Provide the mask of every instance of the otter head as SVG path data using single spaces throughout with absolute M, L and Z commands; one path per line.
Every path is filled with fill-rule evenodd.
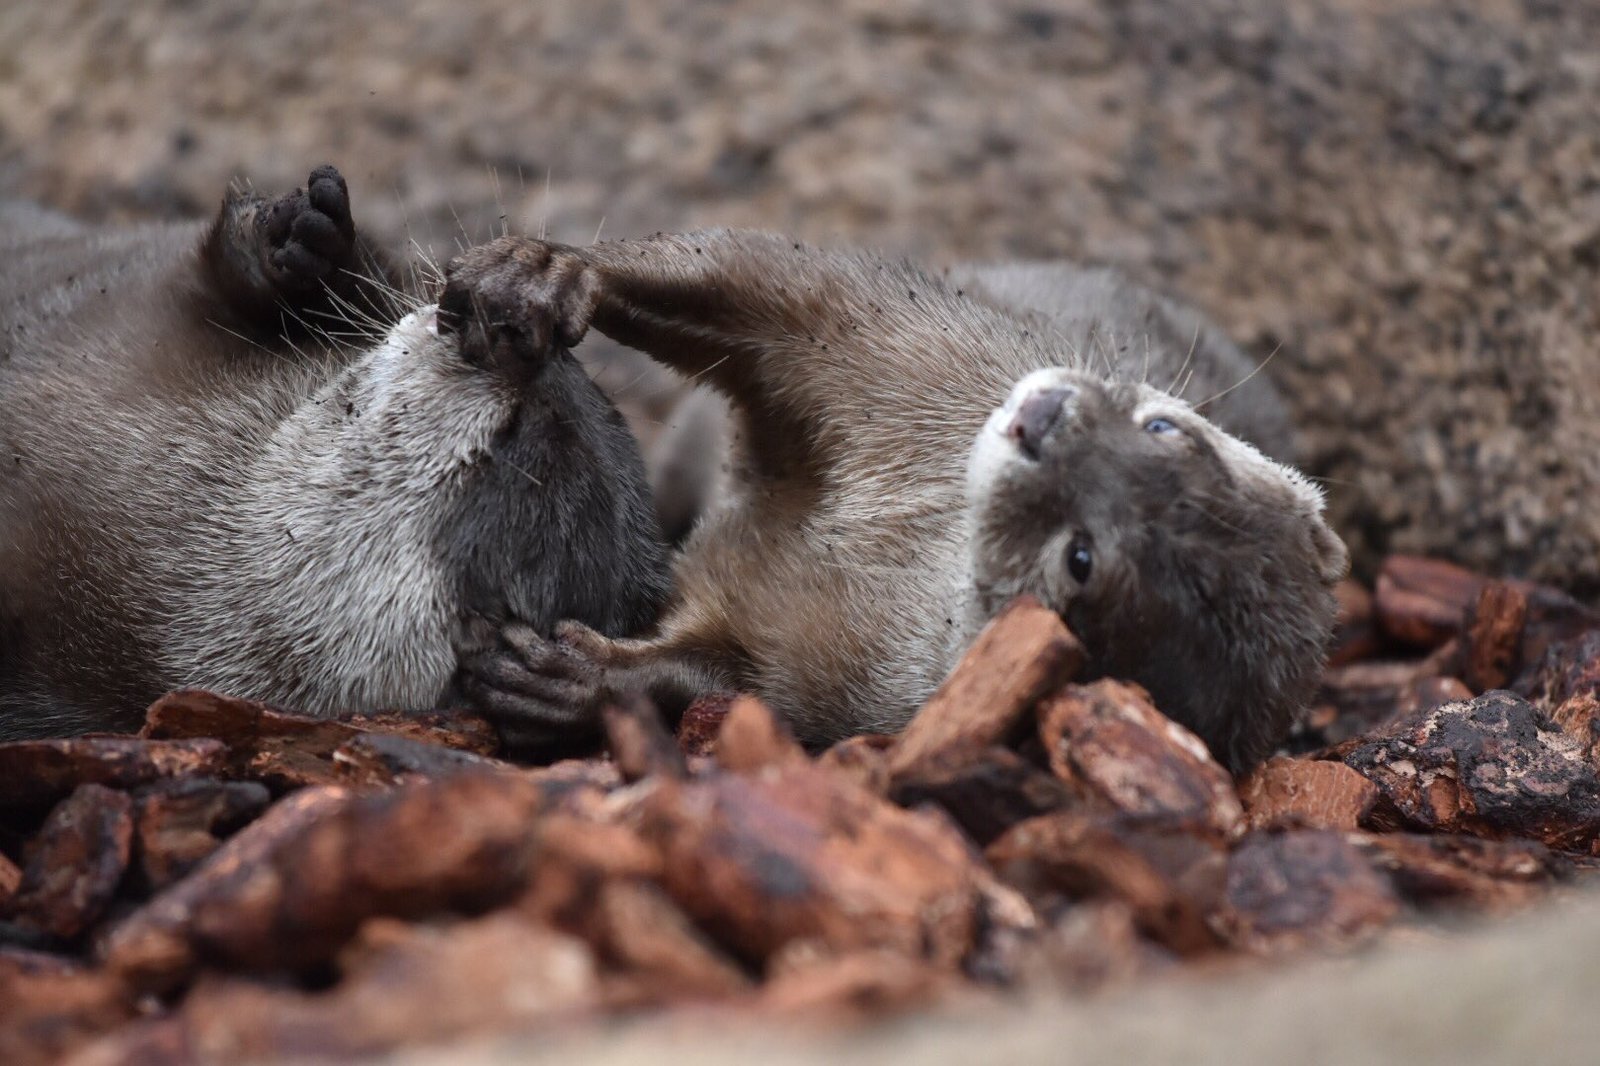
M 968 492 L 977 605 L 989 614 L 1018 593 L 1031 593 L 1056 609 L 1086 645 L 1091 674 L 1139 681 L 1167 715 L 1199 734 L 1222 764 L 1239 771 L 1262 759 L 1282 738 L 1317 683 L 1334 615 L 1333 587 L 1346 570 L 1346 548 L 1323 520 L 1321 493 L 1301 475 L 1221 430 L 1181 401 L 1145 385 L 1111 382 L 1072 370 L 1053 368 L 1027 375 L 981 430 L 969 464 Z

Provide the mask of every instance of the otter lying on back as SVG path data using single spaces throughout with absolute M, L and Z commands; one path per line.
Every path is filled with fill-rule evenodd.
M 636 447 L 620 417 L 563 347 L 564 337 L 527 333 L 518 293 L 457 285 L 444 296 L 454 316 L 425 307 L 403 315 L 382 297 L 383 263 L 355 233 L 343 179 L 325 167 L 299 192 L 270 203 L 235 195 L 213 223 L 95 232 L 28 208 L 4 207 L 0 257 L 0 739 L 131 727 L 152 699 L 175 686 L 207 687 L 314 713 L 433 707 L 447 691 L 467 631 L 517 618 L 543 629 L 565 617 L 620 636 L 648 624 L 667 592 L 666 564 Z
M 1261 759 L 1281 738 L 1317 682 L 1347 554 L 1323 520 L 1321 494 L 1306 480 L 1151 384 L 1173 382 L 1197 356 L 1204 375 L 1234 384 L 1242 374 L 1210 361 L 1230 347 L 1200 338 L 1200 320 L 1154 298 L 1094 297 L 1095 276 L 1078 274 L 1077 312 L 1051 314 L 1050 278 L 995 270 L 967 276 L 986 290 L 981 299 L 911 266 L 862 254 L 823 252 L 770 235 L 720 231 L 573 248 L 507 237 L 461 258 L 455 276 L 523 288 L 532 315 L 599 331 L 723 392 L 738 416 L 730 479 L 719 502 L 692 532 L 676 568 L 676 600 L 650 639 L 615 640 L 575 623 L 550 642 L 524 626 L 507 626 L 498 645 L 466 661 L 466 688 L 508 728 L 539 732 L 584 724 L 603 692 L 641 688 L 680 699 L 713 687 L 750 687 L 783 712 L 808 743 L 904 726 L 995 610 L 1026 591 L 1056 608 L 1088 646 L 1093 672 L 1136 680 L 1236 770 Z M 1233 421 L 1270 438 L 1282 420 L 1238 404 Z M 1105 367 L 1103 346 L 1124 339 L 1133 352 Z

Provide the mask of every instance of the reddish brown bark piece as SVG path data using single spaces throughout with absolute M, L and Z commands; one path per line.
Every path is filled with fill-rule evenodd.
M 342 959 L 343 980 L 325 992 L 309 993 L 223 978 L 203 980 L 185 1000 L 175 1021 L 180 1031 L 163 1033 L 166 1048 L 180 1047 L 196 1062 L 273 1061 L 312 1054 L 320 1061 L 339 1061 L 468 1036 L 510 1032 L 578 1018 L 597 1002 L 598 984 L 592 955 L 579 940 L 529 922 L 513 912 L 499 912 L 477 920 L 437 927 L 379 919 L 367 923 Z
M 125 789 L 162 779 L 219 772 L 224 766 L 225 747 L 217 740 L 154 741 L 130 737 L 96 736 L 62 740 L 20 741 L 0 744 L 0 808 L 45 809 L 65 797 L 80 785 L 93 784 Z
M 1517 836 L 1535 839 L 1557 849 L 1590 850 L 1600 838 L 1600 779 L 1579 745 L 1523 699 L 1507 692 L 1491 692 L 1467 702 L 1450 704 L 1404 720 L 1346 747 L 1338 757 L 1378 785 L 1404 825 L 1437 832 L 1464 832 L 1490 838 Z
M 596 945 L 608 963 L 635 978 L 643 1002 L 666 1003 L 676 1000 L 723 998 L 751 988 L 753 981 L 710 941 L 658 886 L 640 880 L 614 879 L 601 884 L 596 902 Z
M 1487 841 L 1471 837 L 1390 833 L 1353 836 L 1353 840 L 1379 869 L 1386 871 L 1402 895 L 1420 904 L 1450 904 L 1497 912 L 1520 908 L 1544 896 L 1555 882 L 1570 874 L 1570 863 L 1534 841 Z
M 186 878 L 174 884 L 112 930 L 102 949 L 108 967 L 139 989 L 165 991 L 184 981 L 198 964 L 202 938 L 197 926 L 202 913 L 244 907 L 235 900 L 263 899 L 255 915 L 242 915 L 240 920 L 266 921 L 286 890 L 283 873 L 273 866 L 277 855 L 292 848 L 312 827 L 329 820 L 350 801 L 350 793 L 341 787 L 306 789 L 276 803 L 266 814 L 231 838 Z
M 1018 822 L 1066 807 L 1073 802 L 1073 796 L 1062 781 L 1032 765 L 1008 748 L 990 747 L 974 757 L 958 752 L 948 765 L 937 759 L 921 764 L 895 782 L 889 797 L 902 806 L 913 807 L 922 803 L 936 803 L 982 847 Z
M 1061 683 L 1077 675 L 1086 655 L 1081 645 L 1056 614 L 1028 595 L 1014 600 L 985 627 L 959 662 L 902 734 L 890 760 L 890 775 L 897 777 L 924 762 L 954 751 L 976 752 L 1003 741 L 1033 704 Z
M 1397 918 L 1401 904 L 1391 884 L 1344 834 L 1321 830 L 1252 833 L 1238 845 L 1228 862 L 1226 906 L 1215 922 L 1235 946 L 1256 953 L 1275 953 L 1312 948 L 1332 948 L 1357 943 Z
M 1505 687 L 1516 674 L 1520 664 L 1523 635 L 1528 613 L 1527 597 L 1522 588 L 1508 582 L 1491 581 L 1484 584 L 1465 618 L 1464 681 L 1475 693 Z
M 355 738 L 370 733 L 396 736 L 473 753 L 495 750 L 492 727 L 470 716 L 408 716 L 396 715 L 354 716 L 345 721 L 289 714 L 261 703 L 197 690 L 182 690 L 165 695 L 148 710 L 142 735 L 149 737 L 216 737 L 228 746 L 228 776 L 260 781 L 278 790 L 349 782 L 335 761 L 334 752 Z
M 0 853 L 0 913 L 7 913 L 9 904 L 20 886 L 22 875 L 21 869 L 11 859 Z
M 715 693 L 695 699 L 680 719 L 677 730 L 678 744 L 686 757 L 712 756 L 723 721 L 737 696 L 733 693 Z
M 1372 594 L 1363 586 L 1351 579 L 1339 583 L 1335 590 L 1337 605 L 1334 634 L 1328 656 L 1328 665 L 1337 666 L 1367 658 L 1377 650 L 1378 642 Z
M 1341 743 L 1402 716 L 1456 698 L 1469 698 L 1473 694 L 1453 677 L 1443 676 L 1460 669 L 1456 663 L 1458 643 L 1452 640 L 1424 659 L 1414 660 L 1361 662 L 1325 670 L 1318 698 L 1334 708 L 1333 721 L 1324 724 L 1320 732 L 1325 743 Z
M 898 739 L 892 736 L 881 734 L 866 734 L 848 738 L 833 745 L 818 758 L 817 765 L 843 777 L 874 794 L 882 796 L 887 794 L 890 786 L 889 773 L 889 759 Z
M 353 726 L 329 720 L 320 720 L 284 713 L 261 703 L 195 690 L 181 690 L 162 697 L 148 711 L 142 735 L 150 737 L 216 737 L 228 746 L 228 776 L 257 780 L 279 790 L 338 783 L 341 778 L 332 760 L 332 752 L 359 732 Z
M 1474 694 L 1465 683 L 1454 677 L 1424 677 L 1414 681 L 1401 692 L 1395 717 L 1404 717 L 1427 712 L 1449 703 L 1458 702 L 1471 699 Z
M 64 1061 L 69 1054 L 134 1016 L 134 1005 L 126 990 L 106 972 L 94 971 L 54 956 L 0 946 L 0 1061 L 9 1066 L 43 1066 Z
M 81 786 L 54 808 L 31 843 L 21 883 L 10 910 L 19 925 L 64 940 L 73 939 L 90 927 L 107 908 L 128 865 L 133 831 L 132 802 L 126 793 L 92 784 Z
M 689 776 L 685 758 L 674 737 L 667 729 L 655 705 L 646 695 L 638 694 L 603 708 L 602 717 L 609 751 L 624 781 L 629 782 L 652 776 L 679 779 Z
M 1420 647 L 1434 647 L 1463 631 L 1465 617 L 1490 579 L 1444 561 L 1408 556 L 1392 556 L 1384 562 L 1375 589 L 1375 612 L 1380 628 L 1393 638 Z M 1499 582 L 1522 596 L 1527 604 L 1522 650 L 1526 661 L 1537 661 L 1549 645 L 1600 627 L 1600 613 L 1558 590 L 1520 580 Z
M 768 766 L 780 766 L 808 761 L 805 752 L 793 738 L 786 727 L 764 703 L 752 696 L 741 696 L 732 703 L 723 721 L 714 752 L 717 763 L 729 771 L 749 773 Z
M 524 771 L 523 776 L 541 792 L 541 810 L 583 815 L 604 804 L 607 794 L 624 783 L 614 762 L 607 759 L 566 759 L 547 766 Z
M 1230 775 L 1212 759 L 1201 739 L 1159 713 L 1139 685 L 1105 679 L 1086 686 L 1070 685 L 1039 707 L 1040 735 L 1055 774 L 1084 800 L 1126 813 L 1166 817 L 1201 824 L 1223 837 L 1239 831 L 1243 812 Z
M 1380 796 L 1378 788 L 1364 776 L 1342 763 L 1275 756 L 1238 783 L 1249 829 L 1261 829 L 1282 826 L 1299 826 L 1309 828 L 1353 830 L 1371 814 Z
M 537 860 L 526 888 L 516 905 L 531 917 L 599 943 L 601 934 L 596 915 L 599 888 L 616 880 L 659 880 L 663 867 L 662 852 L 627 825 L 603 823 L 561 812 L 542 816 L 535 825 Z
M 1582 638 L 1587 633 L 1600 631 L 1600 611 L 1580 603 L 1561 591 L 1545 586 L 1514 582 L 1526 594 L 1527 616 L 1522 635 L 1522 663 L 1538 663 L 1552 646 Z
M 508 896 L 522 884 L 532 852 L 531 826 L 540 790 L 521 775 L 471 772 L 436 780 L 407 783 L 390 792 L 359 795 L 336 789 L 310 790 L 287 798 L 217 851 L 187 878 L 170 887 L 112 931 L 104 952 L 109 965 L 141 989 L 166 989 L 184 979 L 202 957 L 237 967 L 268 969 L 312 964 L 329 958 L 363 919 L 376 915 L 423 915 L 459 908 L 476 909 Z
M 140 788 L 135 797 L 136 824 L 135 857 L 146 889 L 158 890 L 185 875 L 221 845 L 221 840 L 264 811 L 272 798 L 266 787 L 257 783 L 224 781 L 211 778 L 184 778 Z
M 468 770 L 512 770 L 512 765 L 499 760 L 396 733 L 359 733 L 343 743 L 332 753 L 332 761 L 343 779 L 352 785 L 371 786 L 390 786 L 407 779 L 440 777 Z
M 1574 639 L 1553 644 L 1546 650 L 1536 666 L 1519 679 L 1517 688 L 1575 740 L 1585 751 L 1591 765 L 1600 767 L 1600 631 L 1593 631 Z
M 1436 648 L 1461 631 L 1464 614 L 1476 599 L 1487 578 L 1445 561 L 1396 554 L 1384 561 L 1375 586 L 1375 615 L 1381 629 L 1392 638 L 1417 647 Z
M 1074 898 L 1107 898 L 1127 903 L 1141 929 L 1171 949 L 1186 954 L 1209 950 L 1217 943 L 1205 916 L 1221 903 L 1226 865 L 1224 853 L 1203 828 L 1120 815 L 1065 810 L 1016 825 L 985 850 L 986 859 L 1002 878 L 1033 896 L 1060 892 Z
M 498 732 L 486 719 L 458 710 L 426 714 L 398 713 L 342 716 L 338 719 L 365 733 L 396 736 L 417 742 L 488 757 L 497 755 L 500 750 Z
M 835 951 L 882 946 L 952 966 L 972 943 L 977 879 L 973 855 L 955 830 L 942 821 L 900 809 L 811 764 L 776 768 L 758 777 L 722 775 L 695 782 L 665 784 L 644 800 L 642 830 L 665 855 L 664 885 L 677 902 L 724 945 L 747 960 L 763 960 L 790 941 L 813 937 Z

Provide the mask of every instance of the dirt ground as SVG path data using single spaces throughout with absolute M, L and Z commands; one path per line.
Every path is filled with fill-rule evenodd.
M 869 243 L 926 257 L 1071 256 L 1117 264 L 1208 309 L 1284 384 L 1300 414 L 1308 468 L 1325 478 L 1339 524 L 1367 568 L 1380 550 L 1427 551 L 1600 594 L 1600 299 L 1600 6 L 1580 0 L 1041 0 L 797 3 L 588 0 L 383 0 L 106 4 L 93 0 L 12 0 L 0 9 L 0 194 L 24 194 L 93 218 L 129 219 L 205 213 L 236 174 L 272 190 L 294 186 L 315 162 L 336 161 L 352 178 L 365 218 L 379 233 L 442 247 L 507 225 L 575 241 L 715 223 L 781 228 L 812 240 Z

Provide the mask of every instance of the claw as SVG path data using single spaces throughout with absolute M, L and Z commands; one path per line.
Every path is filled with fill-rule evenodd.
M 501 732 L 503 741 L 511 745 L 513 736 L 558 739 L 593 730 L 598 720 L 598 707 L 603 689 L 603 672 L 592 660 L 570 647 L 544 638 L 527 625 L 511 623 L 502 628 L 498 647 L 466 655 L 461 664 L 461 689 L 473 703 Z

